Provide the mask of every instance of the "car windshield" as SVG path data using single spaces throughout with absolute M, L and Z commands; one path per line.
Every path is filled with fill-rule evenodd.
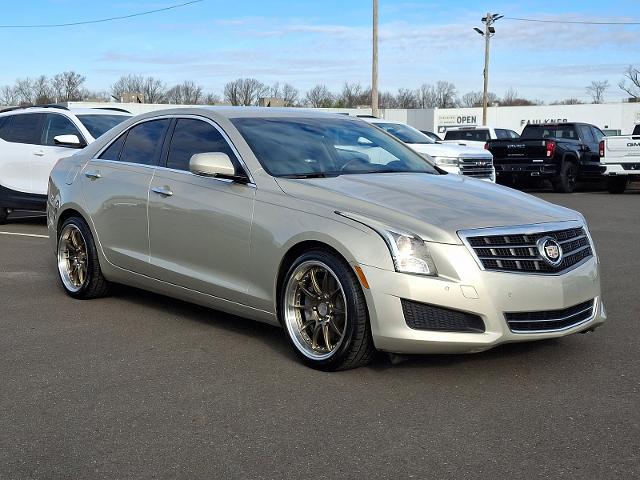
M 490 135 L 488 130 L 484 129 L 481 130 L 477 129 L 471 130 L 448 130 L 445 135 L 445 140 L 461 140 L 472 141 L 485 142 L 490 140 Z
M 95 139 L 99 137 L 107 131 L 117 125 L 131 117 L 124 115 L 115 115 L 93 114 L 83 114 L 81 115 L 77 115 L 77 117 Z
M 264 169 L 273 176 L 299 178 L 336 176 L 346 174 L 395 173 L 404 172 L 438 174 L 437 170 L 424 158 L 397 140 L 365 122 L 360 120 L 328 116 L 319 118 L 284 117 L 280 118 L 237 118 L 230 120 L 245 139 Z
M 556 126 L 528 126 L 524 129 L 520 138 L 523 139 L 530 139 L 549 138 L 578 140 L 578 135 L 574 126 L 568 125 L 558 125 Z
M 431 138 L 419 131 L 407 125 L 395 123 L 380 123 L 376 122 L 374 125 L 381 128 L 405 143 L 414 144 L 432 144 L 436 142 Z

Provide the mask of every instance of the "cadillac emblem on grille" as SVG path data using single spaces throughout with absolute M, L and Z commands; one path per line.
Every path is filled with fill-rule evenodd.
M 562 262 L 563 254 L 562 249 L 558 241 L 548 235 L 539 239 L 537 243 L 538 250 L 541 256 L 549 265 L 553 266 L 557 266 Z

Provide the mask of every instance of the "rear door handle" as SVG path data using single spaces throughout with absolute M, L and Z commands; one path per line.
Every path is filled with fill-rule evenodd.
M 93 180 L 101 178 L 101 175 L 99 171 L 85 171 L 84 174 L 86 177 Z
M 162 196 L 168 197 L 173 195 L 173 191 L 167 186 L 161 186 L 156 187 L 152 187 L 152 191 Z
M 32 153 L 35 155 L 38 156 L 44 156 L 45 154 L 46 153 L 42 150 L 40 150 Z

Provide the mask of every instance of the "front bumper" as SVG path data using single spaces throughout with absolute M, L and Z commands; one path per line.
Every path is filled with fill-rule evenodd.
M 434 255 L 447 257 L 453 269 L 448 272 L 442 272 L 440 277 L 428 277 L 404 274 L 365 265 L 361 266 L 371 288 L 365 292 L 368 302 L 372 332 L 376 348 L 387 352 L 412 354 L 439 353 L 467 353 L 483 351 L 503 343 L 538 340 L 559 337 L 595 328 L 607 319 L 601 299 L 598 264 L 595 256 L 574 269 L 559 275 L 538 275 L 515 273 L 481 271 L 464 245 L 439 245 Z M 415 301 L 476 314 L 482 318 L 486 329 L 483 333 L 447 332 L 411 329 L 406 323 L 400 299 Z M 564 309 L 595 298 L 593 316 L 580 324 L 558 331 L 538 333 L 512 333 L 505 318 L 505 312 L 521 312 L 555 310 Z

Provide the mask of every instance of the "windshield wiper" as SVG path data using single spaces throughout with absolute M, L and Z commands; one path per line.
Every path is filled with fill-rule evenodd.
M 297 179 L 323 178 L 334 177 L 338 176 L 340 173 L 317 172 L 301 174 L 293 174 L 281 175 L 282 178 Z

